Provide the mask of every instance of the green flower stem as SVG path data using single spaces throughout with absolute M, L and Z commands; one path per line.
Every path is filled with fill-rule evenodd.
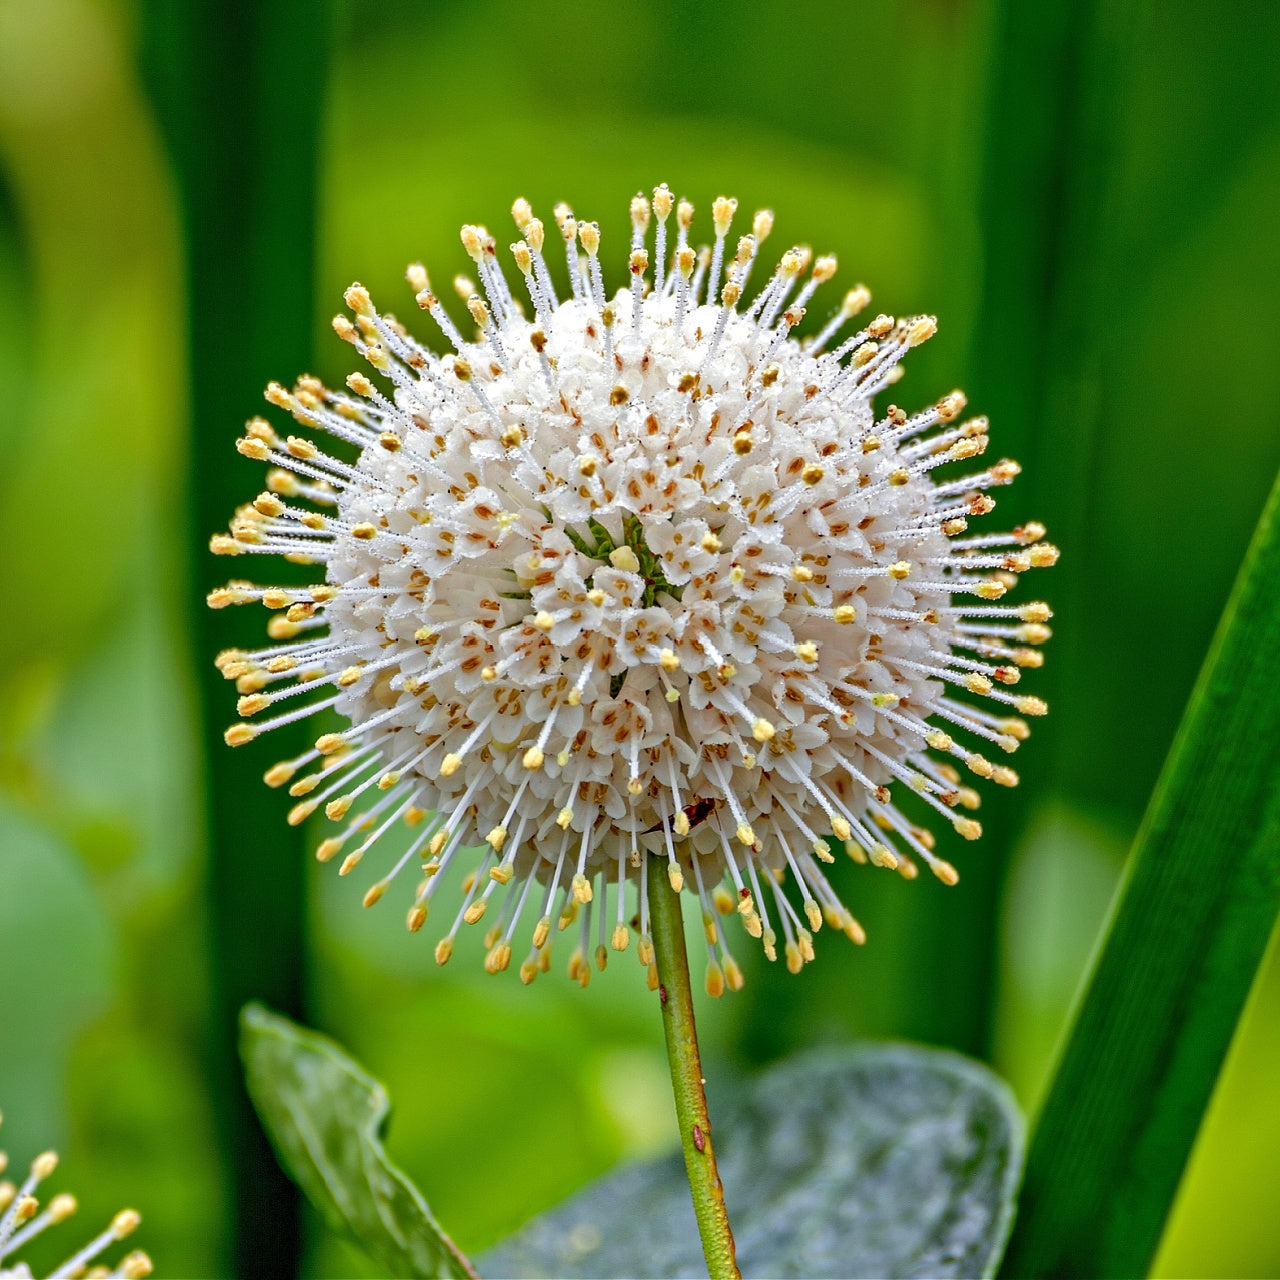
M 666 1043 L 679 1129 L 689 1184 L 710 1280 L 740 1277 L 736 1252 L 716 1163 L 696 1031 L 680 897 L 672 888 L 664 867 L 648 879 L 648 902 Z

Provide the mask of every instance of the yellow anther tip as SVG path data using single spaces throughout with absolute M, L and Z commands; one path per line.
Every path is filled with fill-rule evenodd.
M 141 1215 L 132 1209 L 125 1209 L 116 1214 L 111 1223 L 111 1231 L 116 1240 L 125 1238 L 137 1229 L 141 1221 Z

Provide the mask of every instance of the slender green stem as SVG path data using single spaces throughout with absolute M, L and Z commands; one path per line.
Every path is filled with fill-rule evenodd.
M 696 1216 L 710 1280 L 740 1277 L 735 1257 L 736 1252 L 715 1157 L 696 1030 L 680 896 L 672 889 L 664 867 L 648 878 L 647 893 L 665 1037 L 682 1148 Z

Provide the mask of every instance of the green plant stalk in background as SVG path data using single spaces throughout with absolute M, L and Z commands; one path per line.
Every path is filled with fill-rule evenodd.
M 1280 478 L 1269 499 L 1137 838 L 1104 943 L 1033 1137 L 1019 1217 L 1001 1275 L 1013 1277 L 1140 1275 L 1150 1265 L 1205 1109 L 1280 909 L 1280 704 L 1274 665 L 1280 649 Z
M 680 896 L 672 887 L 664 867 L 655 861 L 656 871 L 647 878 L 647 893 L 665 1037 L 680 1136 L 688 1180 L 710 1280 L 739 1277 L 735 1249 L 715 1157 L 696 1030 Z
M 230 4 L 215 0 L 156 0 L 143 6 L 143 66 L 174 163 L 183 208 L 189 315 L 190 435 L 186 501 L 174 501 L 174 510 L 190 511 L 188 592 L 199 682 L 213 987 L 208 1074 L 234 1209 L 224 1250 L 238 1275 L 295 1275 L 301 1254 L 300 1203 L 294 1186 L 280 1173 L 242 1086 L 235 1049 L 238 1010 L 253 997 L 296 1015 L 302 1012 L 306 951 L 306 857 L 301 832 L 285 826 L 282 799 L 261 785 L 265 765 L 301 748 L 301 727 L 272 735 L 279 756 L 225 748 L 221 729 L 233 716 L 234 694 L 211 668 L 217 650 L 245 643 L 261 619 L 212 614 L 204 605 L 205 590 L 226 580 L 230 562 L 209 556 L 208 538 L 221 530 L 260 477 L 232 448 L 237 428 L 261 403 L 262 388 L 270 378 L 288 379 L 308 367 L 312 345 L 317 146 L 328 61 L 328 6 L 293 0 Z
M 1082 263 L 1079 246 L 1098 197 L 1097 183 L 1072 182 L 1068 175 L 1098 166 L 1117 124 L 1089 122 L 1090 105 L 1080 86 L 1092 34 L 1092 1 L 1046 0 L 1034 5 L 998 0 L 991 9 L 985 119 L 980 145 L 977 214 L 985 246 L 981 295 L 966 386 L 973 404 L 990 417 L 1002 449 L 1026 466 L 1016 488 L 999 497 L 1000 511 L 1047 521 L 1052 538 L 1067 552 L 1044 589 L 1059 618 L 1077 620 L 1087 559 L 1081 525 L 1090 504 L 1097 409 L 1086 382 L 1093 369 L 1089 331 L 1092 244 Z M 1013 848 L 1027 814 L 1008 802 L 983 805 L 984 855 L 964 861 L 957 904 L 939 920 L 940 956 L 964 956 L 949 972 L 946 1007 L 938 1013 L 937 1038 L 976 1056 L 991 1057 L 994 1045 L 1000 962 L 1000 910 Z M 1064 728 L 1074 710 L 1063 673 L 1074 656 L 1072 627 L 1059 626 L 1036 688 L 1051 707 L 1051 723 L 1018 759 L 1023 796 L 1038 796 L 1057 781 L 1049 747 L 1073 741 Z M 1059 359 L 1069 368 L 1074 394 L 1054 399 L 1050 392 L 1063 377 Z

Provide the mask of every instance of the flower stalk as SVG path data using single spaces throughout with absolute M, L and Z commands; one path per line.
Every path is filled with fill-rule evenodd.
M 716 1161 L 697 1037 L 680 898 L 664 873 L 648 876 L 648 903 L 666 1046 L 682 1148 L 695 1213 L 710 1280 L 741 1277 Z

